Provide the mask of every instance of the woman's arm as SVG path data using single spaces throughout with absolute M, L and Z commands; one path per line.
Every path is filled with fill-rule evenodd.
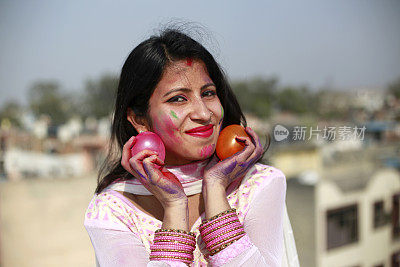
M 164 214 L 162 228 L 165 229 L 178 229 L 186 231 L 189 231 L 189 223 L 188 216 L 189 218 L 188 204 L 188 200 L 183 200 L 185 201 L 177 202 L 173 205 L 171 205 L 164 207 Z
M 244 229 L 246 234 L 240 239 L 214 255 L 209 257 L 210 265 L 215 266 L 281 266 L 283 253 L 283 221 L 286 187 L 286 182 L 284 174 L 279 169 L 273 168 L 273 172 L 266 177 L 250 204 L 248 212 L 243 223 Z M 210 187 L 207 191 L 207 197 L 205 197 L 205 202 L 210 211 L 217 213 L 230 208 L 229 204 L 225 195 L 216 187 Z
M 136 217 L 130 214 L 127 209 L 124 198 L 119 194 L 112 191 L 107 191 L 95 196 L 90 203 L 85 215 L 85 227 L 90 237 L 99 264 L 104 267 L 129 266 L 187 266 L 181 262 L 165 260 L 161 261 L 150 261 L 145 245 L 139 237 L 135 222 Z M 174 227 L 180 227 L 186 216 L 185 205 L 182 207 L 175 207 L 165 210 L 164 215 L 164 225 Z
M 123 146 L 121 164 L 126 170 L 137 178 L 160 202 L 164 209 L 164 215 L 162 227 L 155 233 L 154 244 L 150 245 L 151 253 L 149 256 L 137 236 L 128 231 L 121 231 L 110 228 L 103 228 L 104 222 L 95 223 L 98 221 L 98 216 L 94 216 L 94 225 L 100 225 L 100 227 L 87 227 L 98 260 L 102 266 L 146 266 L 148 261 L 149 266 L 178 266 L 186 266 L 184 262 L 192 261 L 195 244 L 195 236 L 191 233 L 182 233 L 189 231 L 188 210 L 188 202 L 187 197 L 179 180 L 170 173 L 166 176 L 166 171 L 159 167 L 165 164 L 158 157 L 155 152 L 148 150 L 144 150 L 131 156 L 130 150 L 135 140 L 134 136 Z M 97 210 L 97 214 L 101 209 L 101 213 L 109 214 L 107 220 L 115 220 L 118 225 L 130 225 L 130 222 L 124 222 L 131 216 L 122 209 L 118 212 L 116 212 L 115 202 L 110 202 L 104 199 L 103 205 L 97 206 L 102 200 L 98 199 L 89 206 Z M 89 212 L 89 214 L 94 214 L 94 212 Z
M 134 233 L 110 229 L 86 227 L 87 231 L 89 235 L 95 251 L 97 261 L 101 267 L 153 267 L 157 266 L 162 267 L 184 267 L 188 265 L 181 262 L 173 261 L 149 261 L 149 255 L 146 250 L 142 241 Z
M 219 183 L 214 183 L 211 182 L 203 184 L 202 190 L 205 208 L 205 215 L 206 219 L 208 219 L 218 214 L 231 208 L 226 196 L 226 190 L 224 186 L 223 186 Z

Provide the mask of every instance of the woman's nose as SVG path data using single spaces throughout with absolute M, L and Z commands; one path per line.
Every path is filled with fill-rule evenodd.
M 194 102 L 193 101 L 193 106 L 191 114 L 191 118 L 194 120 L 209 121 L 211 120 L 211 111 L 203 101 L 199 100 Z

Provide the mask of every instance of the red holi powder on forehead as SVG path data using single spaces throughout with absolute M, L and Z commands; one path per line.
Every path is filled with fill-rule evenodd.
M 186 65 L 188 66 L 192 66 L 193 60 L 192 58 L 187 58 L 186 61 Z

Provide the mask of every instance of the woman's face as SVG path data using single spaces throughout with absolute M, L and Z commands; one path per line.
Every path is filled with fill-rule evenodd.
M 161 79 L 156 88 L 149 101 L 149 115 L 152 122 L 152 131 L 160 136 L 165 145 L 166 151 L 166 156 L 165 163 L 168 165 L 177 165 L 186 164 L 191 162 L 208 158 L 214 153 L 216 144 L 222 123 L 223 115 L 223 109 L 216 92 L 216 88 L 207 71 L 205 65 L 202 61 L 188 59 L 179 61 L 166 68 Z M 190 135 L 187 131 L 203 126 L 207 126 L 212 127 L 212 133 L 205 134 L 204 130 Z

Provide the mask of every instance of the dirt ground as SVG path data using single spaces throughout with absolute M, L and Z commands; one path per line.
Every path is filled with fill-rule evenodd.
M 49 266 L 83 266 L 95 266 L 94 252 L 88 235 L 83 225 L 85 211 L 93 194 L 96 182 L 95 174 L 82 178 L 60 179 L 55 180 L 43 179 L 31 179 L 14 182 L 0 182 L 0 267 Z

